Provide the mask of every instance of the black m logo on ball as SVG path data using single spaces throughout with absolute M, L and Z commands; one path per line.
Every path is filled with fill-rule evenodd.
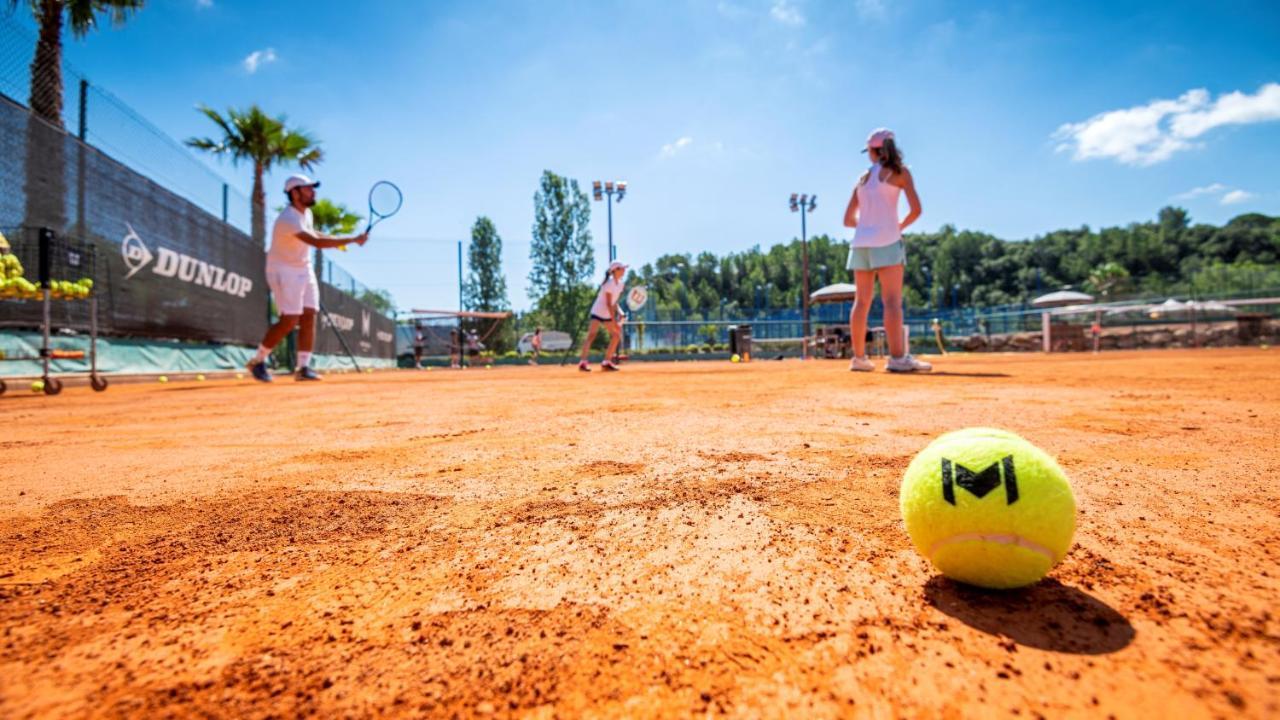
M 945 458 L 941 459 L 943 497 L 949 504 L 956 505 L 954 486 L 957 485 L 979 498 L 983 498 L 1001 484 L 1003 470 L 1003 480 L 1005 487 L 1007 504 L 1013 504 L 1019 497 L 1013 459 L 1012 456 L 1006 456 L 1001 461 L 992 464 L 978 473 Z

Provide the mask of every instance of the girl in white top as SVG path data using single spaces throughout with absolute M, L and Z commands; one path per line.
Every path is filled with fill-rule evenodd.
M 846 210 L 843 225 L 856 229 L 846 268 L 854 273 L 856 296 L 850 316 L 850 330 L 854 353 L 850 366 L 851 371 L 870 371 L 876 368 L 865 355 L 867 320 L 874 292 L 875 280 L 879 279 L 884 316 L 884 325 L 891 356 L 885 368 L 891 372 L 926 372 L 932 370 L 931 364 L 913 358 L 907 350 L 903 319 L 902 291 L 905 259 L 902 231 L 920 217 L 921 205 L 910 172 L 903 163 L 892 132 L 886 129 L 878 129 L 868 137 L 866 150 L 874 165 L 859 179 Z M 909 211 L 905 218 L 898 218 L 899 198 L 904 191 L 908 201 Z
M 616 371 L 620 368 L 612 362 L 621 339 L 621 314 L 618 306 L 624 290 L 623 278 L 628 266 L 616 261 L 611 263 L 590 312 L 590 323 L 587 336 L 581 350 L 579 370 L 589 372 L 589 356 L 590 348 L 599 329 L 602 325 L 611 338 L 601 366 L 605 371 Z

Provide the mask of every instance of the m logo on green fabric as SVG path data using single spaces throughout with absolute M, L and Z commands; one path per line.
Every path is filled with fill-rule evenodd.
M 956 505 L 954 486 L 958 486 L 981 499 L 1003 483 L 1005 487 L 1006 504 L 1011 505 L 1017 501 L 1019 496 L 1013 458 L 1010 454 L 980 471 L 975 472 L 946 458 L 941 459 L 942 479 L 942 489 L 944 500 L 950 504 Z

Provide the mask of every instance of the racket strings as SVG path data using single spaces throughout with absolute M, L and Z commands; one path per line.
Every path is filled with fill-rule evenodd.
M 401 191 L 394 185 L 384 180 L 374 185 L 370 192 L 369 199 L 369 205 L 371 214 L 381 217 L 388 217 L 396 213 L 400 208 L 403 199 Z

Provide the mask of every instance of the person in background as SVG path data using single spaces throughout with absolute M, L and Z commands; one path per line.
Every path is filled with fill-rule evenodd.
M 542 344 L 542 327 L 537 327 L 532 337 L 530 343 L 532 351 L 532 355 L 529 361 L 529 365 L 537 365 L 540 355 Z
M 865 150 L 873 164 L 859 179 L 846 209 L 844 225 L 855 229 L 846 268 L 854 273 L 856 295 L 849 322 L 854 351 L 850 371 L 872 371 L 876 366 L 866 357 L 866 326 L 876 283 L 878 279 L 884 313 L 884 325 L 890 353 L 886 368 L 890 372 L 928 372 L 933 366 L 910 356 L 903 319 L 902 291 L 906 256 L 901 232 L 920 217 L 922 210 L 911 173 L 904 164 L 893 133 L 886 129 L 877 129 L 868 136 Z M 898 214 L 899 199 L 904 193 L 910 210 L 900 221 Z

